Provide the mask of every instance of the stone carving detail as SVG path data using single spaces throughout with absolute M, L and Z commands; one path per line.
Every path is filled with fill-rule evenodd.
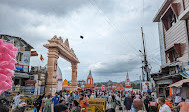
M 54 37 L 50 40 L 57 40 L 58 39 L 56 35 L 54 35 Z
M 57 71 L 57 59 L 54 63 L 54 71 Z
M 63 40 L 60 35 L 59 39 L 59 43 L 63 43 Z
M 69 49 L 69 42 L 67 38 L 64 43 Z

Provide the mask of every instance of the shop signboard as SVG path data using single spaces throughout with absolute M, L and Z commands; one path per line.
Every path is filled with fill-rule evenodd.
M 35 89 L 35 81 L 33 80 L 27 80 L 25 83 L 25 92 L 34 93 Z
M 30 51 L 18 51 L 23 54 L 22 56 L 22 60 L 21 61 L 17 61 L 16 68 L 17 71 L 20 71 L 29 72 L 29 68 L 30 56 Z
M 25 92 L 32 93 L 34 93 L 35 89 L 35 87 L 33 86 L 28 86 L 30 87 L 25 87 Z
M 18 64 L 15 64 L 16 71 L 29 72 L 29 66 L 27 65 L 23 65 L 16 63 Z
M 160 80 L 156 82 L 158 85 L 168 84 L 172 84 L 173 82 L 173 81 L 169 79 L 170 80 Z
M 30 51 L 23 51 L 22 54 L 23 52 L 23 56 L 22 63 L 24 65 L 29 65 L 30 57 Z
M 151 91 L 152 93 L 152 83 L 148 81 L 144 82 L 142 82 L 142 88 L 143 92 Z
M 20 51 L 20 53 L 23 53 L 22 61 L 18 62 L 19 64 L 24 65 L 29 65 L 30 59 L 30 51 Z
M 181 75 L 186 78 L 188 78 L 189 76 L 189 62 L 183 62 L 179 64 L 179 69 L 180 75 Z

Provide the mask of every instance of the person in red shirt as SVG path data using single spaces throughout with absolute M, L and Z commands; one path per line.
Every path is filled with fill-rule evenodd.
M 179 106 L 176 106 L 172 109 L 176 109 L 180 107 L 180 112 L 189 112 L 189 103 L 185 102 L 185 99 L 181 99 L 183 100 L 177 105 Z
M 81 108 L 82 112 L 86 112 L 87 111 L 87 107 L 89 104 L 88 99 L 85 98 L 83 93 L 82 95 L 81 93 L 79 100 L 79 105 Z

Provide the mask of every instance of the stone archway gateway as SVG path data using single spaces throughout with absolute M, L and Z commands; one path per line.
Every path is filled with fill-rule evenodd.
M 77 82 L 76 84 L 77 78 L 77 65 L 79 62 L 79 61 L 75 54 L 73 49 L 69 47 L 69 42 L 67 38 L 63 43 L 63 39 L 61 37 L 57 38 L 56 34 L 51 40 L 48 40 L 49 44 L 45 44 L 44 47 L 48 49 L 48 55 L 47 72 L 48 74 L 46 82 L 46 86 L 45 93 L 46 95 L 50 93 L 52 94 L 56 91 L 57 81 L 57 61 L 60 56 L 66 60 L 71 63 L 72 71 L 71 89 L 72 90 L 76 90 L 77 88 Z

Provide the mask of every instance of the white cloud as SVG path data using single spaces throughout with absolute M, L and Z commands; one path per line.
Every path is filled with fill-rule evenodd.
M 97 63 L 90 66 L 91 69 L 96 73 L 121 73 L 130 72 L 136 68 L 140 66 L 141 66 L 140 61 L 140 57 L 132 54 L 127 54 L 129 55 L 121 55 L 117 57 L 113 57 L 112 59 L 105 60 L 101 62 L 97 62 Z

